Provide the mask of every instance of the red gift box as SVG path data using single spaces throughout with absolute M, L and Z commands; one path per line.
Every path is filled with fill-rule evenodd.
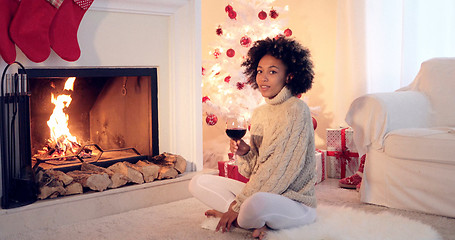
M 353 139 L 353 130 L 350 128 L 343 128 L 341 129 L 327 129 L 327 153 L 326 151 L 327 159 L 328 177 L 337 178 L 346 178 L 347 173 L 352 175 L 356 172 L 358 165 L 359 156 L 355 147 Z
M 235 165 L 235 160 L 231 160 L 227 161 L 220 161 L 218 162 L 219 176 L 227 177 L 233 179 L 240 181 L 245 183 L 249 181 L 249 179 L 245 177 L 238 172 L 238 167 L 239 166 Z
M 316 164 L 316 168 L 315 172 L 316 184 L 317 184 L 325 180 L 327 176 L 326 167 L 326 151 L 316 149 L 315 156 Z

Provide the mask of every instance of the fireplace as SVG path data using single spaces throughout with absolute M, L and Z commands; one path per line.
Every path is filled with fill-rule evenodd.
M 156 0 L 152 1 L 134 0 L 100 0 L 94 2 L 83 18 L 78 31 L 78 39 L 82 54 L 77 62 L 66 62 L 52 52 L 48 59 L 41 63 L 30 62 L 18 49 L 16 60 L 22 63 L 27 69 L 36 68 L 84 68 L 88 67 L 101 68 L 112 66 L 128 67 L 137 66 L 158 67 L 159 139 L 159 151 L 180 154 L 188 161 L 187 174 L 169 181 L 160 181 L 90 194 L 83 194 L 49 200 L 39 201 L 23 207 L 11 209 L 0 209 L 0 238 L 29 229 L 37 230 L 91 219 L 184 199 L 191 196 L 187 187 L 189 178 L 203 169 L 202 133 L 201 76 L 201 35 L 200 20 L 201 2 L 197 0 Z M 6 63 L 0 61 L 0 69 L 4 70 Z
M 19 94 L 8 92 L 2 101 L 5 106 L 7 119 L 2 119 L 3 123 L 10 123 L 13 113 L 18 115 L 14 129 L 6 125 L 7 132 L 14 132 L 1 139 L 3 146 L 9 146 L 16 149 L 17 154 L 8 155 L 9 151 L 3 151 L 2 156 L 3 162 L 9 161 L 3 169 L 2 208 L 15 207 L 30 203 L 36 199 L 33 174 L 39 169 L 54 169 L 66 172 L 80 168 L 82 162 L 90 163 L 100 166 L 106 167 L 120 161 L 136 162 L 140 160 L 147 160 L 159 154 L 157 86 L 157 68 L 113 68 L 105 67 L 102 68 L 36 68 L 19 71 L 20 75 L 18 83 Z M 75 138 L 69 145 L 74 146 L 73 151 L 62 152 L 67 145 L 56 144 L 56 140 L 51 140 L 51 131 L 48 123 L 58 104 L 52 103 L 61 95 L 70 96 L 70 103 L 62 109 L 66 115 L 68 129 Z M 70 77 L 75 77 L 71 90 L 66 89 L 65 84 Z M 9 86 L 15 76 L 11 76 Z

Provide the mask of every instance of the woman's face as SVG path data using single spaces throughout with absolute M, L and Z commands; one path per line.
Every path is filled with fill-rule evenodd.
M 257 69 L 256 82 L 261 93 L 263 97 L 272 98 L 276 96 L 286 84 L 286 74 L 287 68 L 281 60 L 274 57 L 270 55 L 265 55 L 260 59 Z

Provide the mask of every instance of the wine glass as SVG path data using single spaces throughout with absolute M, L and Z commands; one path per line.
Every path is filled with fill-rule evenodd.
M 235 141 L 239 140 L 245 136 L 247 129 L 247 124 L 244 117 L 238 116 L 228 116 L 226 120 L 226 133 L 231 139 Z M 235 159 L 235 155 L 234 153 L 233 159 Z

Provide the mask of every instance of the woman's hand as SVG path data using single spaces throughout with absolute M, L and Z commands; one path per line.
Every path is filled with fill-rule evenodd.
M 230 151 L 233 153 L 241 156 L 247 154 L 250 150 L 250 146 L 247 144 L 241 139 L 236 141 L 231 139 L 230 142 Z
M 230 206 L 227 212 L 223 213 L 219 222 L 216 228 L 216 231 L 218 231 L 221 229 L 222 232 L 230 231 L 230 229 L 233 223 L 237 220 L 238 214 L 238 213 L 232 210 L 232 206 L 236 204 L 236 201 L 233 201 L 230 205 Z

